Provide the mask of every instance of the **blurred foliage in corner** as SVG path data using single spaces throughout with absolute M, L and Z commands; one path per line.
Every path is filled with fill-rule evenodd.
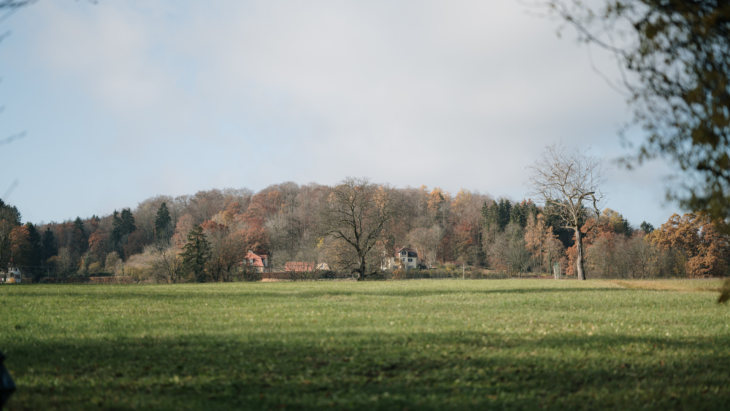
M 725 220 L 730 216 L 730 3 L 726 0 L 607 0 L 597 9 L 578 1 L 546 0 L 550 14 L 574 26 L 582 42 L 598 45 L 614 53 L 618 59 L 623 77 L 617 86 L 628 95 L 634 114 L 634 122 L 645 130 L 647 137 L 632 155 L 622 160 L 630 168 L 652 158 L 663 158 L 678 167 L 678 182 L 669 189 L 668 197 L 679 202 L 685 209 L 708 212 L 713 218 Z
M 730 278 L 724 281 L 722 286 L 720 290 L 720 296 L 718 300 L 718 303 L 722 304 L 730 300 Z

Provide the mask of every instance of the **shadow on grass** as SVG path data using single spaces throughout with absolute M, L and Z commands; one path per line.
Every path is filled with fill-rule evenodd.
M 329 289 L 315 290 L 309 289 L 297 290 L 275 289 L 233 289 L 225 291 L 211 288 L 207 289 L 198 285 L 195 290 L 186 290 L 182 292 L 162 285 L 158 285 L 153 288 L 131 286 L 126 289 L 117 289 L 110 293 L 103 296 L 104 300 L 164 299 L 188 301 L 192 298 L 218 299 L 222 298 L 239 297 L 247 299 L 296 298 L 314 298 L 340 296 L 355 297 L 359 296 L 378 297 L 420 297 L 462 295 L 534 294 L 617 293 L 633 293 L 647 290 L 610 287 L 580 288 L 559 287 L 549 288 L 535 288 L 529 287 L 523 288 L 485 289 L 459 289 L 455 290 L 447 289 L 411 289 L 407 290 L 389 289 L 374 290 L 370 289 L 354 290 L 335 290 Z M 58 292 L 32 291 L 20 294 L 6 294 L 6 298 L 48 297 L 61 298 L 65 297 L 76 298 L 85 294 L 83 287 L 90 287 L 81 285 L 73 285 L 71 290 L 67 289 Z
M 529 409 L 722 409 L 730 403 L 730 384 L 727 377 L 730 367 L 723 352 L 730 344 L 730 337 L 687 339 L 642 338 L 623 335 L 520 338 L 477 332 L 441 333 L 367 334 L 330 332 L 326 333 L 274 333 L 251 342 L 245 338 L 199 335 L 171 339 L 149 338 L 120 338 L 106 341 L 73 339 L 60 343 L 35 340 L 4 348 L 20 389 L 9 405 L 12 410 L 51 409 L 303 409 L 413 409 L 438 410 Z

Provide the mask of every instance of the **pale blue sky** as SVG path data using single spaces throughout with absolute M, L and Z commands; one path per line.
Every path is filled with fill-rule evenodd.
M 0 118 L 0 137 L 26 130 L 26 138 L 1 147 L 4 161 L 0 181 L 1 192 L 17 178 L 21 182 L 7 201 L 18 206 L 26 221 L 38 222 L 108 214 L 158 194 L 181 195 L 212 188 L 247 187 L 256 190 L 281 182 L 334 184 L 346 176 L 362 176 L 399 186 L 438 186 L 455 193 L 462 187 L 497 196 L 526 197 L 529 166 L 545 145 L 562 139 L 569 148 L 592 148 L 593 154 L 607 157 L 609 207 L 621 212 L 635 225 L 646 219 L 658 227 L 677 209 L 674 205 L 664 206 L 663 167 L 656 163 L 631 173 L 609 163 L 623 152 L 616 131 L 629 116 L 623 97 L 614 92 L 591 69 L 587 51 L 576 43 L 570 30 L 560 39 L 555 35 L 556 23 L 529 15 L 518 1 L 217 1 L 99 1 L 97 5 L 73 0 L 41 0 L 0 24 L 13 34 L 0 44 L 0 102 L 7 108 Z M 594 51 L 595 62 L 610 76 L 617 76 L 609 56 Z

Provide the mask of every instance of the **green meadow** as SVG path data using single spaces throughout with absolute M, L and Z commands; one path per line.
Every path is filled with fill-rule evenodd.
M 422 280 L 418 281 L 233 283 L 162 285 L 0 285 L 0 348 L 19 389 L 7 404 L 10 410 L 197 410 L 298 410 L 331 409 L 335 410 L 636 409 L 730 409 L 730 307 L 716 304 L 719 280 L 625 281 L 525 280 Z

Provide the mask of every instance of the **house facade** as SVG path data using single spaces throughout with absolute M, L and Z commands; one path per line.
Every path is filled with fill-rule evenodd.
M 269 267 L 268 262 L 268 255 L 258 255 L 252 252 L 253 251 L 248 251 L 242 264 L 249 264 L 257 272 L 262 273 L 266 271 Z
M 7 283 L 21 283 L 22 279 L 22 274 L 19 268 L 11 262 L 8 266 L 8 270 L 4 273 L 0 272 L 0 281 Z
M 418 268 L 420 264 L 420 260 L 416 249 L 403 247 L 395 251 L 395 256 L 386 258 L 382 266 L 383 269 L 404 269 L 406 270 Z

